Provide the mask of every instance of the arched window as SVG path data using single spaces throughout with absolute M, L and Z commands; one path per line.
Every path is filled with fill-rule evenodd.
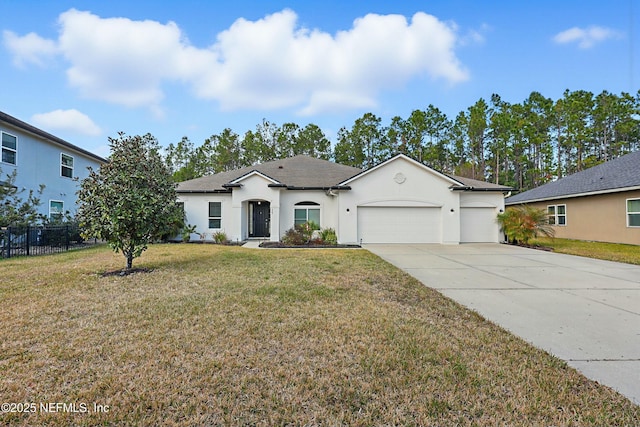
M 304 201 L 296 204 L 294 210 L 294 225 L 299 225 L 303 224 L 307 222 L 313 222 L 319 229 L 320 225 L 320 206 L 317 202 Z

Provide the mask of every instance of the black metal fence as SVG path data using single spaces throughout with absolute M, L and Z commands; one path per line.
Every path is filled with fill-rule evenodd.
M 18 256 L 23 256 L 49 254 L 67 251 L 73 248 L 82 247 L 95 244 L 95 240 L 85 241 L 81 236 L 78 227 L 73 225 L 63 225 L 59 226 L 39 226 L 7 227 L 0 229 L 0 258 L 8 258 Z

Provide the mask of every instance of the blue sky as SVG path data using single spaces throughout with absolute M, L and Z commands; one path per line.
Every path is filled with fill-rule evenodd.
M 179 2 L 123 1 L 68 1 L 0 0 L 0 56 L 4 65 L 0 70 L 0 110 L 101 155 L 108 155 L 107 138 L 122 131 L 128 134 L 152 133 L 165 146 L 186 136 L 196 145 L 227 127 L 242 135 L 265 119 L 280 125 L 287 122 L 318 124 L 334 143 L 337 131 L 369 111 L 381 117 L 386 126 L 393 116 L 407 117 L 413 110 L 435 105 L 451 119 L 481 98 L 488 100 L 494 92 L 510 103 L 523 102 L 533 90 L 555 100 L 561 97 L 565 89 L 636 93 L 640 84 L 640 2 L 635 0 L 584 1 L 402 1 L 246 1 L 222 2 L 183 0 Z

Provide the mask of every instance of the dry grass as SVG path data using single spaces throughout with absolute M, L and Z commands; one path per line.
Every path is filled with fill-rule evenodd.
M 0 413 L 1 425 L 156 425 L 179 426 L 208 425 L 640 425 L 640 408 L 606 387 L 591 382 L 559 360 L 532 347 L 416 281 L 364 250 L 257 250 L 209 245 L 159 245 L 151 247 L 136 264 L 154 271 L 122 277 L 102 277 L 99 273 L 122 266 L 122 258 L 102 248 L 43 257 L 3 260 L 0 265 L 0 398 L 5 402 L 38 404 L 52 402 L 87 404 L 88 413 Z M 93 413 L 93 403 L 109 406 L 107 413 Z
M 608 243 L 555 238 L 554 239 L 546 238 L 536 238 L 532 243 L 553 248 L 555 252 L 606 260 L 640 265 L 640 246 L 636 245 Z

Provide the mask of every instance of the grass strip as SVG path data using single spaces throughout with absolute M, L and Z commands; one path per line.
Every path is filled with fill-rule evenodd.
M 600 242 L 555 238 L 537 238 L 530 243 L 552 248 L 555 252 L 617 262 L 640 265 L 640 246 L 636 245 L 623 244 Z

